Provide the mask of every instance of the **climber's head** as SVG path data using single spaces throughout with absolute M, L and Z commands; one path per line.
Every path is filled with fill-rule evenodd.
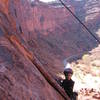
M 64 70 L 64 74 L 67 79 L 70 80 L 73 74 L 73 70 L 71 68 L 67 68 Z

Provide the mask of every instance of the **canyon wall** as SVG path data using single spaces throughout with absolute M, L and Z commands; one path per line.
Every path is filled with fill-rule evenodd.
M 97 42 L 86 30 L 64 7 L 59 4 L 59 5 L 48 4 L 44 3 L 38 1 L 32 2 L 29 0 L 0 0 L 0 100 L 64 100 L 64 99 L 60 93 L 52 86 L 49 83 L 37 67 L 33 60 L 32 62 L 31 59 L 35 58 L 33 57 L 37 58 L 38 62 L 42 65 L 45 70 L 52 78 L 53 79 L 57 79 L 57 75 L 58 73 L 63 71 L 64 66 L 63 65 L 63 60 L 67 58 L 68 57 L 86 52 L 87 52 L 98 46 Z M 82 21 L 93 31 L 92 27 L 88 25 L 94 25 L 98 23 L 98 24 L 98 28 L 100 24 L 99 21 L 99 15 L 94 19 L 92 24 L 88 24 L 92 21 L 88 20 L 85 21 L 86 18 L 82 17 Z M 81 13 L 77 11 L 78 8 L 69 0 L 69 3 L 73 5 L 70 8 L 72 11 L 74 14 Z M 88 8 L 86 8 L 85 15 L 88 11 Z M 93 26 L 94 27 L 95 27 L 94 31 L 96 31 L 97 27 Z M 86 2 L 84 2 L 85 4 L 86 6 Z M 98 37 L 96 33 L 95 35 Z

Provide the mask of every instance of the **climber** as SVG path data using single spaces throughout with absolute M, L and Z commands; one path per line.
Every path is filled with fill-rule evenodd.
M 71 68 L 68 68 L 64 69 L 64 71 L 65 79 L 62 81 L 61 82 L 62 89 L 63 87 L 65 91 L 70 98 L 72 100 L 76 100 L 76 99 L 78 95 L 76 92 L 73 92 L 74 83 L 75 83 L 71 78 L 73 74 L 73 72 Z

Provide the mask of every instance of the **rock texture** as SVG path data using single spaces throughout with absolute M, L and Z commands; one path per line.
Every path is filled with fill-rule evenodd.
M 89 51 L 98 46 L 98 44 L 95 40 L 80 24 L 64 7 L 57 7 L 47 4 L 38 1 L 32 2 L 29 0 L 0 0 L 0 100 L 64 100 L 63 96 L 52 86 L 37 67 L 35 62 L 34 60 L 32 61 L 31 59 L 37 58 L 38 63 L 36 64 L 41 64 L 42 66 L 48 74 L 53 79 L 57 79 L 57 73 L 63 71 L 63 60 L 68 57 L 70 56 Z M 71 6 L 71 10 L 76 13 L 76 8 L 73 6 Z M 88 22 L 85 23 L 88 25 Z
M 75 11 L 73 12 L 85 25 L 89 28 L 92 33 L 94 33 L 94 34 L 98 39 L 98 35 L 100 38 L 100 31 L 99 33 L 100 23 L 100 19 L 99 21 L 100 15 L 100 0 L 70 0 L 64 3 L 68 4 L 66 5 L 70 5 L 70 8 L 72 5 L 75 9 Z M 67 0 L 63 0 L 65 1 Z

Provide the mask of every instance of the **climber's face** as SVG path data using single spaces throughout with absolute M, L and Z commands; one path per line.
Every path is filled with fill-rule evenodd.
M 70 80 L 72 76 L 71 72 L 70 74 L 69 72 L 66 76 L 67 79 Z

